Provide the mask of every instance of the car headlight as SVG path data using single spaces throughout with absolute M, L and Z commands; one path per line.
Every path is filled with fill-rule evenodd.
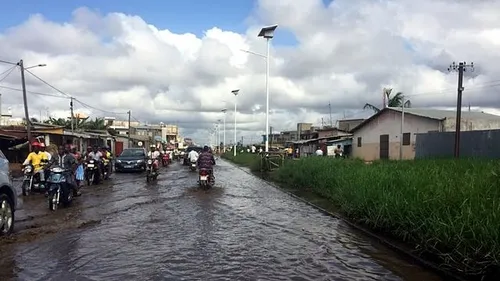
M 148 160 L 148 164 L 152 164 L 152 160 Z
M 143 160 L 137 160 L 137 163 L 141 163 L 145 161 Z
M 24 172 L 27 173 L 31 173 L 32 172 L 32 168 L 28 166 L 28 167 L 25 168 Z
M 117 159 L 116 162 L 117 163 L 121 163 L 122 161 Z

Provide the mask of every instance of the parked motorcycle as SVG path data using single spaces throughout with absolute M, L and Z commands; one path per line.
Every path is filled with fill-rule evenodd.
M 150 159 L 147 160 L 146 171 L 146 179 L 148 183 L 153 180 L 156 180 L 158 176 L 158 169 L 156 166 L 155 168 L 154 159 Z
M 74 186 L 73 186 L 67 182 L 67 177 L 71 176 L 70 172 L 58 166 L 50 168 L 50 175 L 47 181 L 48 191 L 48 201 L 49 209 L 53 211 L 57 210 L 58 206 L 62 204 L 64 206 L 69 206 L 73 200 L 73 196 L 76 191 Z
M 23 196 L 28 196 L 32 191 L 36 191 L 40 192 L 40 191 L 45 189 L 44 182 L 43 184 L 40 180 L 40 174 L 35 172 L 33 165 L 29 164 L 23 168 L 24 177 L 22 185 L 22 192 Z
M 210 171 L 206 169 L 200 169 L 199 172 L 199 184 L 202 189 L 210 189 L 214 184 L 214 178 Z
M 92 184 L 96 185 L 99 184 L 100 179 L 99 170 L 99 166 L 98 168 L 99 163 L 93 159 L 89 159 L 85 164 L 85 176 L 87 183 L 88 187 Z

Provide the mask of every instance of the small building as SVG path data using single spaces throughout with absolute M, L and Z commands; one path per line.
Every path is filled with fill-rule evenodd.
M 400 149 L 402 114 L 400 108 L 391 108 L 387 107 L 365 120 L 351 131 L 353 135 L 353 157 L 359 158 L 369 161 L 380 159 L 399 159 Z M 435 132 L 447 132 L 455 130 L 456 118 L 456 112 L 452 111 L 431 109 L 424 109 L 404 108 L 404 122 L 402 140 L 403 149 L 402 150 L 402 159 L 413 159 L 415 156 L 415 147 L 416 135 L 420 133 Z M 461 130 L 488 130 L 500 128 L 500 116 L 478 112 L 462 112 Z

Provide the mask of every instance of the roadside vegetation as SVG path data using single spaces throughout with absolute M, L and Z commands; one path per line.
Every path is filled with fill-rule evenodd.
M 221 155 L 222 158 L 229 160 L 234 163 L 241 166 L 248 167 L 252 172 L 256 172 L 260 171 L 260 159 L 261 159 L 259 154 L 246 153 L 239 153 L 235 156 L 233 156 L 233 152 L 229 151 Z
M 497 270 L 500 265 L 500 169 L 498 161 L 488 160 L 454 160 L 448 159 L 404 161 L 380 161 L 369 164 L 354 160 L 341 160 L 323 157 L 312 157 L 296 161 L 291 161 L 277 171 L 273 177 L 278 182 L 289 187 L 309 190 L 327 198 L 350 220 L 399 239 L 414 246 L 416 251 L 438 257 L 443 267 L 469 275 L 482 275 L 491 270 Z
M 324 157 L 310 157 L 295 161 L 290 161 L 283 167 L 272 173 L 272 178 L 285 188 L 305 192 L 311 192 L 328 199 L 342 215 L 352 222 L 359 224 L 412 246 L 416 253 L 439 264 L 444 269 L 471 276 L 482 276 L 497 273 L 500 268 L 500 164 L 495 160 L 464 159 L 460 160 L 448 159 L 404 161 L 376 161 L 370 164 L 355 160 L 343 160 Z M 235 158 L 225 157 L 237 164 L 251 167 L 259 164 L 258 156 L 241 154 Z

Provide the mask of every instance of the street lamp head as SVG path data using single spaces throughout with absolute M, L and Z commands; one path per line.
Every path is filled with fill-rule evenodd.
M 40 67 L 44 67 L 48 65 L 44 64 L 39 64 L 36 66 Z
M 235 95 L 236 96 L 237 96 L 240 90 L 238 89 L 234 90 L 230 92 Z
M 227 109 L 225 108 L 221 110 L 221 112 L 226 113 L 227 111 Z
M 267 39 L 271 39 L 274 37 L 274 33 L 278 25 L 270 25 L 272 26 L 263 27 L 260 32 L 259 31 L 258 37 L 262 37 Z

